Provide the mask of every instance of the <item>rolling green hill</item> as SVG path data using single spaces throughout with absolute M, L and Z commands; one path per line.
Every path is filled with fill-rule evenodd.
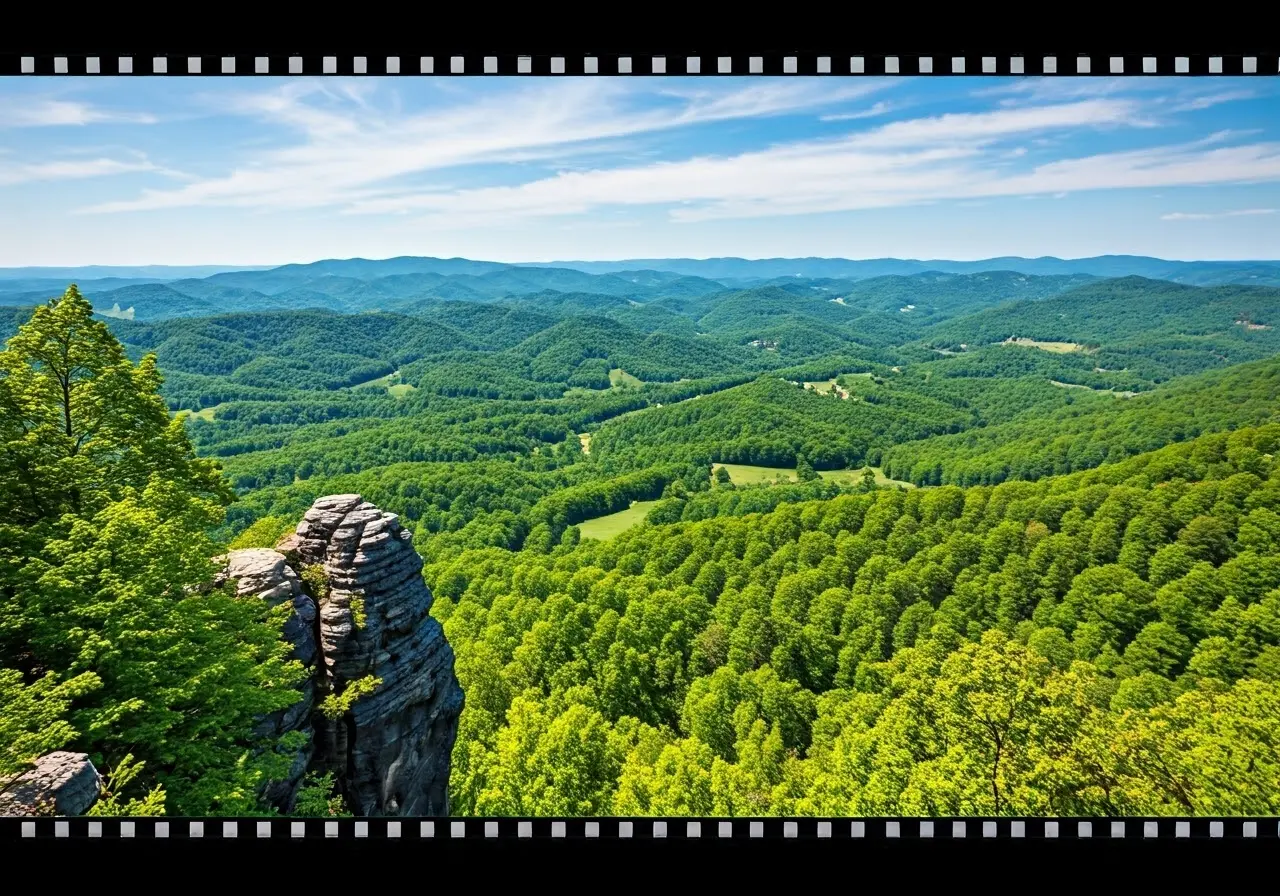
M 163 783 L 173 811 L 257 813 L 256 786 L 287 758 L 253 726 L 290 702 L 278 627 L 263 604 L 211 586 L 208 560 L 229 545 L 270 547 L 320 495 L 357 493 L 400 518 L 412 534 L 467 697 L 451 764 L 453 811 L 512 817 L 548 815 L 1273 815 L 1280 811 L 1280 463 L 1280 353 L 1275 288 L 1092 278 L 1099 269 L 1153 268 L 1153 259 L 1000 260 L 1001 269 L 940 270 L 936 263 L 712 259 L 598 269 L 405 258 L 334 261 L 92 290 L 93 309 L 73 290 L 53 305 L 0 308 L 5 348 L 0 365 L 0 698 L 0 767 L 60 747 L 93 752 L 109 769 L 141 756 L 138 798 Z M 133 296 L 134 320 L 101 317 L 110 296 Z M 1174 273 L 1212 278 L 1246 267 L 1170 267 Z M 313 805 L 341 804 L 328 784 L 311 782 Z
M 1214 432 L 1280 421 L 1280 358 L 1272 358 L 1172 380 L 1153 391 L 1125 399 L 1104 395 L 1067 407 L 1048 417 L 1039 410 L 1001 424 L 890 447 L 879 458 L 888 475 L 925 485 L 952 484 L 994 484 L 1009 480 L 1028 480 L 1086 469 Z
M 1044 301 L 1011 303 L 943 323 L 924 336 L 927 345 L 954 350 L 964 345 L 987 345 L 1017 338 L 1046 343 L 1071 343 L 1094 358 L 1094 366 L 1106 370 L 1130 369 L 1155 382 L 1174 376 L 1265 357 L 1280 350 L 1280 335 L 1275 327 L 1280 320 L 1280 289 L 1242 286 L 1196 287 L 1132 277 L 1089 284 Z

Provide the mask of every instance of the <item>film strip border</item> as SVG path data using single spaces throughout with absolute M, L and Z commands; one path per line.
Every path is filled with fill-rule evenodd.
M 1231 840 L 1280 840 L 1280 821 L 1274 818 L 1046 819 L 663 819 L 414 819 L 98 819 L 82 818 L 0 819 L 4 836 L 0 841 L 76 839 L 195 840 L 263 839 L 288 840 L 306 839 L 467 841 L 499 839 L 718 840 L 740 839 L 889 841 L 896 840 L 1084 840 L 1088 839 Z
M 0 75 L 154 75 L 177 76 L 291 75 L 295 76 L 496 75 L 966 75 L 1222 75 L 1231 76 L 1280 74 L 1280 56 L 1237 55 L 1147 56 L 1025 54 L 992 56 L 852 55 L 590 55 L 254 55 L 28 55 L 0 54 Z

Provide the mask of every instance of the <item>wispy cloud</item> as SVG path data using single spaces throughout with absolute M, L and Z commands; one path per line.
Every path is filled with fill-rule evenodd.
M 1197 143 L 1063 159 L 1011 174 L 988 163 L 992 152 L 972 143 L 939 140 L 939 131 L 924 127 L 915 147 L 894 139 L 891 152 L 876 146 L 876 134 L 835 144 L 807 143 L 723 158 L 707 157 L 621 169 L 566 173 L 517 186 L 373 197 L 355 202 L 349 210 L 363 213 L 418 212 L 440 226 L 473 226 L 515 218 L 582 214 L 613 205 L 671 206 L 670 219 L 687 222 L 885 208 L 949 200 L 1068 194 L 1099 190 L 1280 180 L 1280 143 L 1206 149 Z M 976 133 L 968 126 L 957 129 L 962 133 Z
M 1156 89 L 1156 82 L 1113 77 L 1088 78 L 1027 77 L 973 90 L 971 95 L 978 98 L 1001 97 L 1000 102 L 1005 105 L 1024 103 L 1033 104 L 1109 96 L 1144 89 Z
M 1132 120 L 1132 104 L 1117 100 L 1088 100 L 1046 107 L 1007 109 L 894 122 L 835 140 L 808 141 L 724 157 L 705 157 L 626 168 L 563 173 L 520 185 L 450 192 L 399 192 L 353 201 L 349 211 L 362 213 L 419 212 L 453 221 L 582 213 L 608 205 L 672 205 L 671 218 L 686 221 L 863 209 L 954 199 L 1027 194 L 1051 194 L 1126 185 L 1125 178 L 1152 165 L 1174 165 L 1197 147 L 1181 147 L 1145 154 L 1112 154 L 1049 164 L 1018 173 L 1004 173 L 992 160 L 1006 156 L 1000 141 L 1045 131 L 1125 125 Z M 1222 178 L 1232 163 L 1248 160 L 1238 155 L 1213 167 L 1212 173 L 1165 172 L 1170 176 Z
M 1252 90 L 1234 90 L 1189 97 L 1179 102 L 1171 108 L 1175 111 L 1201 111 L 1223 103 L 1253 99 L 1256 95 Z
M 1258 209 L 1244 209 L 1210 213 L 1193 213 L 1175 212 L 1167 214 L 1161 216 L 1161 220 L 1171 221 L 1208 220 L 1241 216 L 1251 216 L 1275 214 L 1278 209 L 1270 208 L 1260 208 Z
M 20 98 L 0 99 L 0 128 L 72 126 L 107 123 L 155 124 L 159 119 L 151 113 L 127 112 L 103 109 L 81 102 L 44 98 L 26 97 Z
M 755 82 L 729 89 L 663 90 L 667 104 L 635 109 L 633 90 L 623 82 L 601 79 L 575 79 L 547 83 L 410 116 L 377 111 L 365 93 L 353 97 L 323 82 L 299 81 L 272 91 L 242 94 L 225 101 L 225 110 L 302 132 L 303 142 L 258 154 L 225 176 L 203 180 L 175 190 L 147 190 L 137 199 L 100 204 L 83 212 L 115 212 L 197 206 L 231 206 L 282 209 L 340 205 L 380 195 L 397 179 L 469 165 L 553 160 L 595 150 L 599 142 L 707 123 L 792 114 L 863 96 L 886 87 L 888 82 L 864 82 L 833 91 L 813 81 Z
M 107 158 L 95 158 L 19 164 L 0 164 L 0 186 L 10 186 L 25 183 L 83 179 L 140 172 L 163 172 L 164 170 L 146 160 L 124 161 Z
M 821 115 L 820 120 L 826 122 L 833 122 L 857 120 L 883 116 L 893 108 L 890 104 L 880 100 L 867 109 L 852 112 Z
M 1280 144 L 1268 124 L 1265 140 L 1255 127 L 1267 117 L 1201 115 L 1204 109 L 1253 96 L 1254 88 L 1223 80 L 1206 89 L 1181 82 L 1110 78 L 1021 80 L 974 92 L 963 86 L 937 96 L 916 85 L 909 97 L 886 92 L 905 81 L 804 79 L 687 81 L 570 78 L 507 82 L 480 91 L 458 81 L 428 82 L 416 94 L 399 81 L 288 80 L 264 90 L 258 86 L 182 94 L 188 114 L 227 117 L 199 133 L 232 135 L 208 154 L 173 162 L 205 173 L 196 178 L 121 154 L 111 142 L 80 141 L 95 150 L 72 162 L 23 150 L 17 157 L 39 161 L 0 167 L 0 184 L 138 172 L 171 177 L 174 183 L 150 181 L 75 212 L 96 214 L 228 207 L 266 214 L 323 209 L 327 215 L 390 217 L 427 230 L 578 226 L 644 209 L 647 221 L 696 222 L 859 211 L 954 202 L 981 204 L 1007 198 L 1070 199 L 1053 205 L 1064 215 L 1080 193 L 1280 182 Z M 1209 213 L 1173 212 L 1168 221 L 1273 213 L 1270 208 Z M 364 222 L 339 223 L 326 216 L 326 226 L 359 228 Z M 154 157 L 175 160 L 169 144 Z M 1210 126 L 1174 130 L 1188 122 Z

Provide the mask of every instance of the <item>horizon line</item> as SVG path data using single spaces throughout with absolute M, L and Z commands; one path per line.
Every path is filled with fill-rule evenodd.
M 309 261 L 287 261 L 272 263 L 255 263 L 197 262 L 181 264 L 173 263 L 89 263 L 0 266 L 0 272 L 95 268 L 112 269 L 135 268 L 170 269 L 201 268 L 223 268 L 227 272 L 238 270 L 268 270 L 290 266 L 305 266 L 330 262 L 349 262 L 364 261 L 375 263 L 406 259 L 460 261 L 507 266 L 544 266 L 594 264 L 622 264 L 646 262 L 704 262 L 727 261 L 758 262 L 814 261 L 859 263 L 891 261 L 920 264 L 939 263 L 970 264 L 1002 260 L 1080 262 L 1114 259 L 1140 259 L 1176 263 L 1280 265 L 1280 258 L 1179 258 L 1123 253 L 1070 257 L 1050 255 L 998 255 L 973 258 L 944 257 L 920 258 L 901 256 L 881 256 L 862 258 L 852 258 L 844 256 L 767 256 L 755 257 L 724 255 L 699 257 L 689 256 L 660 256 L 595 259 L 565 259 L 506 261 L 458 256 L 402 255 L 374 258 L 360 256 L 315 258 Z

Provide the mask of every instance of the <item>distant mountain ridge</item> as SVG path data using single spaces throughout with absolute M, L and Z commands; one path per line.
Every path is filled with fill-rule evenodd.
M 0 268 L 0 291 L 32 290 L 45 288 L 47 282 L 106 280 L 152 282 L 210 278 L 223 285 L 246 286 L 263 292 L 262 284 L 289 283 L 330 276 L 368 280 L 397 275 L 484 276 L 521 269 L 556 269 L 592 275 L 612 275 L 651 285 L 672 275 L 724 281 L 761 281 L 784 277 L 859 279 L 890 275 L 911 275 L 935 271 L 943 273 L 974 273 L 988 271 L 1010 271 L 1030 275 L 1087 275 L 1103 277 L 1137 276 L 1203 285 L 1228 282 L 1249 283 L 1280 277 L 1280 260 L 1178 261 L 1145 256 L 1110 255 L 1075 259 L 1008 256 L 971 261 L 903 259 L 787 258 L 747 259 L 735 257 L 706 258 L 628 259 L 613 261 L 566 261 L 507 263 L 466 259 L 406 256 L 384 259 L 325 259 L 310 263 L 275 266 L 108 266 Z
M 579 263 L 589 269 L 539 264 L 505 264 L 456 258 L 333 259 L 261 269 L 221 270 L 203 277 L 191 268 L 121 268 L 115 276 L 85 279 L 76 273 L 109 274 L 110 268 L 62 269 L 63 279 L 26 276 L 32 269 L 0 270 L 0 307 L 33 307 L 62 292 L 73 280 L 101 315 L 142 321 L 234 313 L 314 309 L 340 313 L 390 312 L 416 314 L 443 301 L 482 303 L 524 301 L 537 308 L 628 311 L 633 323 L 665 321 L 662 328 L 672 335 L 694 336 L 693 321 L 730 294 L 766 290 L 755 297 L 790 295 L 786 342 L 806 337 L 822 341 L 822 323 L 850 322 L 852 309 L 889 316 L 856 322 L 905 339 L 923 325 L 1007 301 L 1042 298 L 1092 282 L 1134 277 L 1190 287 L 1280 287 L 1280 262 L 1178 262 L 1135 256 L 1107 256 L 1077 260 L 1002 258 L 972 262 L 821 259 L 685 259 Z M 164 270 L 173 275 L 163 280 L 124 276 Z M 784 334 L 770 330 L 752 338 L 780 339 Z M 671 317 L 677 310 L 686 320 Z
M 1011 256 L 969 261 L 901 259 L 891 258 L 855 260 L 837 258 L 799 258 L 745 259 L 732 257 L 704 259 L 634 259 L 615 262 L 552 262 L 546 266 L 565 267 L 596 273 L 609 273 L 622 269 L 639 267 L 722 280 L 761 280 L 792 276 L 819 278 L 862 279 L 890 275 L 910 275 L 935 271 L 945 273 L 975 273 L 993 271 L 1007 271 L 1036 276 L 1067 275 L 1088 275 L 1102 277 L 1136 276 L 1202 285 L 1225 283 L 1256 283 L 1260 285 L 1280 285 L 1280 260 L 1216 261 L 1175 261 L 1143 256 L 1115 255 L 1076 259 L 1051 257 L 1027 258 Z

